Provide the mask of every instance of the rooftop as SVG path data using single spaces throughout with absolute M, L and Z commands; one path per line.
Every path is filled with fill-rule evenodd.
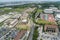
M 48 29 L 48 32 L 58 32 L 57 28 L 58 30 L 58 26 L 56 25 L 45 25 L 45 26 L 44 30 L 47 31 Z
M 18 40 L 22 38 L 26 32 L 26 30 L 21 30 L 21 31 L 17 33 L 17 35 L 14 39 L 14 40 Z

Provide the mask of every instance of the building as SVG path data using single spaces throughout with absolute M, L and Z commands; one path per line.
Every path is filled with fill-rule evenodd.
M 28 13 L 24 12 L 26 13 L 22 13 L 21 18 L 21 23 L 25 24 L 28 23 L 28 15 L 29 17 Z
M 25 24 L 29 22 L 28 21 L 27 19 L 24 19 L 20 21 Z
M 12 27 L 14 27 L 18 22 L 18 20 L 16 19 L 7 19 L 4 23 L 4 25 L 6 25 L 11 28 Z
M 16 34 L 18 35 L 13 39 L 16 40 L 27 40 L 28 36 L 29 36 L 29 32 L 26 30 L 22 30 Z
M 56 5 L 51 5 L 49 6 L 54 7 Z
M 43 6 L 39 5 L 37 6 L 40 8 Z
M 56 10 L 58 11 L 55 11 L 55 18 L 56 20 L 60 20 L 60 10 Z
M 13 19 L 18 19 L 18 21 L 21 17 L 21 14 L 17 14 L 11 17 Z
M 58 10 L 58 8 L 56 7 L 48 7 L 54 11 Z
M 18 13 L 19 12 L 9 12 L 10 15 L 14 15 Z
M 0 18 L 0 22 L 2 22 L 7 19 L 11 17 L 11 15 L 3 14 L 5 15 L 1 15 Z
M 55 18 L 54 18 L 53 14 L 40 14 L 40 18 L 44 20 L 46 20 L 50 22 L 55 22 Z
M 44 30 L 46 32 L 53 33 L 57 33 L 58 31 L 58 26 L 56 25 L 45 25 Z
M 60 20 L 60 14 L 56 14 L 56 17 L 55 15 L 56 20 Z
M 52 9 L 44 9 L 44 13 L 51 13 L 49 14 L 53 13 L 53 10 Z

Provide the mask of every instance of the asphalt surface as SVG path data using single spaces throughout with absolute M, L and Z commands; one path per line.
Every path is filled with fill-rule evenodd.
M 33 23 L 32 25 L 30 35 L 29 34 L 28 40 L 32 40 L 34 31 L 34 27 L 35 27 Z

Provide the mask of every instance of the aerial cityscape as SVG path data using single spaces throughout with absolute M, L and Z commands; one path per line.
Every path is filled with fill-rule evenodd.
M 22 1 L 22 0 L 21 1 L 17 0 L 19 1 L 15 0 L 16 1 L 9 0 L 11 1 L 7 0 L 3 0 L 5 1 L 0 0 L 0 40 L 60 40 L 60 1 L 58 0 L 48 0 L 50 1 L 46 0 L 41 1 L 43 0 L 39 1 L 41 0 L 32 0 L 34 1 L 30 0 L 29 1 L 27 0 Z

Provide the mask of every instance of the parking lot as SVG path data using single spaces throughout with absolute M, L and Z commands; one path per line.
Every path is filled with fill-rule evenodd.
M 42 32 L 42 27 L 41 27 L 37 30 L 39 31 L 39 35 L 37 39 L 40 40 L 42 38 L 44 40 L 60 40 L 60 39 L 57 35 L 53 35 Z
M 6 33 L 10 31 L 10 29 L 8 28 L 2 27 L 0 30 L 0 38 L 6 34 Z
M 7 40 L 11 40 L 9 39 L 13 40 L 16 36 L 19 31 L 15 29 L 12 30 L 8 33 L 4 39 Z

